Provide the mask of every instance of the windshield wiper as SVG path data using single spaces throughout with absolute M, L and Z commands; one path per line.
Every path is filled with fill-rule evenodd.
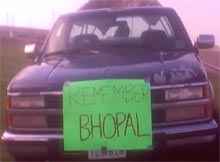
M 49 53 L 46 53 L 44 56 L 44 58 L 49 58 L 53 57 L 51 58 L 56 57 L 57 59 L 57 55 L 59 58 L 60 56 L 63 57 L 69 56 L 74 57 L 79 57 L 87 55 L 95 54 L 99 54 L 101 52 L 93 50 L 77 49 L 66 49 L 64 50 L 60 50 Z
M 167 55 L 171 56 L 170 55 L 175 57 L 176 56 L 184 55 L 185 54 L 190 52 L 185 50 L 181 51 L 176 51 L 172 50 L 174 51 L 165 51 L 162 53 L 166 56 Z

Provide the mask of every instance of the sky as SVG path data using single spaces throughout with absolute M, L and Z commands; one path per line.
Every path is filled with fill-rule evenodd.
M 212 34 L 214 35 L 216 40 L 216 44 L 220 45 L 220 0 L 158 0 L 162 5 L 166 7 L 170 7 L 174 8 L 180 17 L 184 24 L 189 34 L 193 40 L 195 40 L 199 34 Z
M 37 28 L 50 29 L 57 18 L 61 15 L 66 13 L 75 12 L 82 5 L 89 0 L 0 0 L 0 25 L 18 26 L 27 27 Z M 174 8 L 177 12 L 184 24 L 192 40 L 196 40 L 196 37 L 200 34 L 211 34 L 215 35 L 216 40 L 216 44 L 220 45 L 220 0 L 158 0 L 163 6 L 170 7 Z

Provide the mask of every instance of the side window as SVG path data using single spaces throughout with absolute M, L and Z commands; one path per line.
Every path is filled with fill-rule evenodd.
M 63 32 L 64 24 L 63 23 L 61 24 L 60 25 L 56 32 L 55 36 L 58 38 L 60 37 Z
M 80 34 L 82 31 L 82 26 L 80 25 L 76 25 L 74 24 L 72 28 L 70 33 L 70 37 L 75 37 L 75 36 Z
M 103 36 L 99 29 L 93 25 L 87 24 L 82 25 L 78 25 L 74 24 L 72 27 L 70 34 L 70 41 L 76 36 L 82 34 L 93 34 L 97 35 L 98 38 L 102 38 Z
M 130 23 L 130 28 L 132 29 L 131 32 L 132 37 L 140 37 L 142 33 L 143 32 L 149 29 L 149 25 L 144 21 L 142 17 L 132 17 L 132 20 L 131 18 L 129 25 Z
M 57 28 L 55 28 L 50 37 L 50 41 L 48 43 L 48 51 L 60 50 L 65 48 L 66 44 L 65 45 L 66 40 L 65 29 L 66 28 L 65 23 L 61 22 L 58 22 L 57 24 Z
M 94 34 L 94 33 L 96 29 L 96 27 L 92 25 L 89 25 L 88 23 L 87 27 L 87 31 L 83 30 L 86 31 L 84 32 L 90 34 Z
M 160 20 L 155 24 L 157 25 L 153 25 L 152 24 L 151 29 L 156 30 L 161 30 L 165 31 L 164 27 Z
M 96 35 L 99 39 L 102 39 L 103 38 L 103 34 L 101 32 L 96 26 L 92 25 L 88 25 L 87 28 L 87 32 L 88 34 L 92 34 Z M 85 30 L 85 32 L 86 32 L 86 31 Z
M 122 17 L 116 20 L 119 20 L 126 21 L 128 26 L 129 26 L 130 30 L 130 37 L 136 38 L 134 37 L 140 37 L 142 32 L 147 30 L 149 29 L 149 25 L 144 21 L 142 17 L 138 16 L 135 16 L 131 17 Z
M 166 17 L 161 17 L 157 22 L 156 24 L 151 26 L 151 29 L 156 30 L 161 30 L 165 32 L 167 36 L 172 37 L 170 36 L 174 36 L 174 34 Z
M 161 22 L 163 25 L 169 37 L 170 36 L 174 36 L 174 33 L 170 25 L 168 19 L 167 21 L 167 17 L 161 17 Z
M 117 26 L 113 26 L 109 28 L 105 35 L 106 40 L 108 38 L 113 38 L 116 31 L 118 27 Z

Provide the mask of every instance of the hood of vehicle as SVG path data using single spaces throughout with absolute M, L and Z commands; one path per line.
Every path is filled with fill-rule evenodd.
M 8 91 L 14 92 L 19 91 L 58 91 L 62 90 L 63 86 L 66 81 L 72 82 L 86 80 L 115 79 L 143 79 L 147 82 L 151 82 L 151 86 L 166 85 L 180 84 L 189 83 L 202 82 L 206 80 L 206 75 L 204 71 L 204 68 L 198 59 L 192 52 L 188 54 L 182 55 L 175 57 L 161 56 L 157 55 L 151 56 L 141 55 L 137 56 L 123 55 L 103 55 L 88 56 L 72 59 L 67 59 L 67 58 L 55 60 L 47 61 L 38 65 L 33 65 L 26 68 L 19 73 L 13 80 L 8 87 Z
M 48 77 L 51 71 L 53 70 L 54 66 L 47 64 L 43 63 L 41 64 L 37 64 L 28 66 L 18 73 L 12 80 L 9 84 L 7 90 L 9 92 L 31 92 L 42 91 L 46 91 L 48 88 Z

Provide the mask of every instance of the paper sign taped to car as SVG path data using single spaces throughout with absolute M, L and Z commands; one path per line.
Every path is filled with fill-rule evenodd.
M 152 131 L 151 108 L 151 97 L 150 84 L 143 81 L 145 80 L 96 80 L 90 81 L 73 82 L 63 87 L 63 122 L 64 144 L 64 151 L 75 151 L 98 150 L 104 147 L 110 150 L 127 150 L 146 149 L 152 145 Z

